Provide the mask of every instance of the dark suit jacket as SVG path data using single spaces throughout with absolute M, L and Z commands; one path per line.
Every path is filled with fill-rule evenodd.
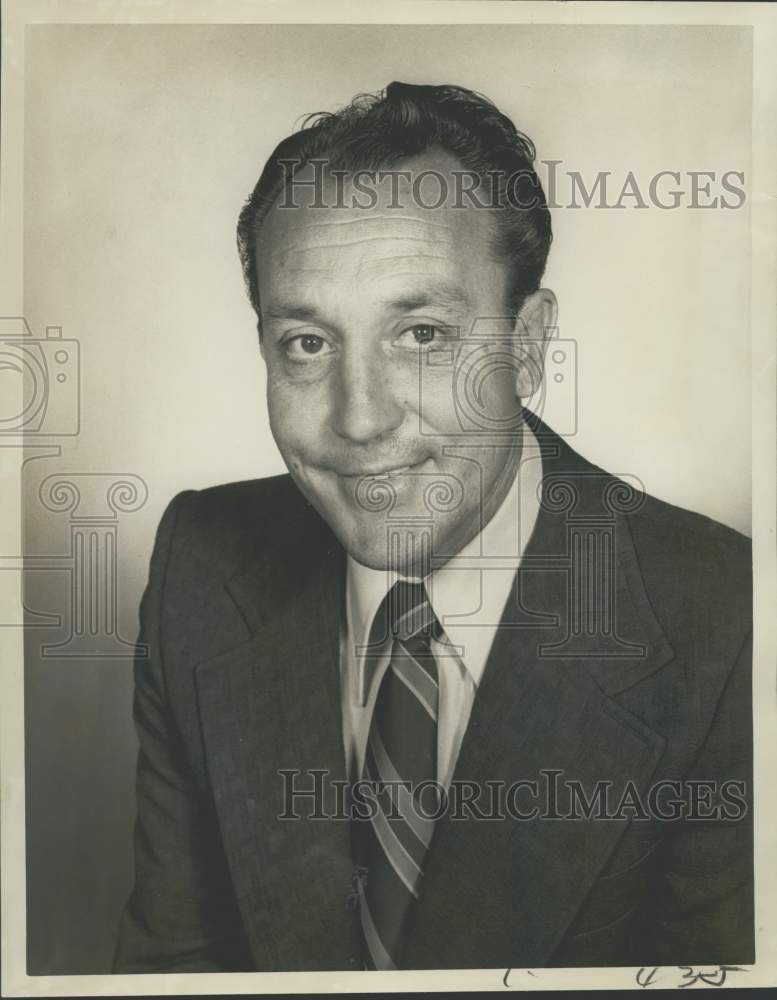
M 476 820 L 446 815 L 439 821 L 407 932 L 406 968 L 518 967 L 753 962 L 750 643 L 751 565 L 749 542 L 734 530 L 629 489 L 583 459 L 537 421 L 545 470 L 540 514 L 487 662 L 453 780 L 514 782 L 556 769 L 589 792 L 604 780 L 620 795 L 629 783 L 645 799 L 660 780 L 686 781 L 679 791 L 687 806 L 696 781 L 718 783 L 697 813 L 733 799 L 717 787 L 723 782 L 744 782 L 738 819 L 662 819 L 627 809 L 610 818 Z M 339 691 L 338 646 L 345 559 L 339 543 L 287 476 L 182 493 L 172 501 L 160 523 L 141 611 L 141 636 L 150 653 L 135 664 L 135 714 L 140 743 L 137 778 L 136 883 L 121 923 L 114 971 L 329 970 L 361 968 L 351 893 L 350 823 L 334 819 L 277 819 L 283 808 L 280 769 L 327 769 L 325 786 L 346 779 Z M 570 811 L 562 790 L 556 813 Z

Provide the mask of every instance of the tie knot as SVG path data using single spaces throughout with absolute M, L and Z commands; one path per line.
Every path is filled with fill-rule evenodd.
M 429 639 L 439 637 L 440 627 L 429 600 L 424 584 L 420 582 L 398 581 L 391 589 L 384 600 L 384 612 L 388 633 L 404 642 L 417 638 Z

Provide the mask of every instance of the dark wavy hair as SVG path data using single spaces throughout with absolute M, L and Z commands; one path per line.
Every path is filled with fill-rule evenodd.
M 494 234 L 496 256 L 511 263 L 511 278 L 508 307 L 513 314 L 518 312 L 525 298 L 539 287 L 552 239 L 551 220 L 544 192 L 534 168 L 535 146 L 493 103 L 481 94 L 453 85 L 429 86 L 392 82 L 381 93 L 357 95 L 349 105 L 333 113 L 321 112 L 304 117 L 301 128 L 279 143 L 268 160 L 240 214 L 237 229 L 237 242 L 248 296 L 261 324 L 257 271 L 257 243 L 262 222 L 275 201 L 293 179 L 294 173 L 312 160 L 326 159 L 330 168 L 349 171 L 386 169 L 401 160 L 439 147 L 455 157 L 465 169 L 477 175 L 488 190 L 488 204 L 504 205 Z M 293 174 L 288 169 L 289 160 L 296 164 Z

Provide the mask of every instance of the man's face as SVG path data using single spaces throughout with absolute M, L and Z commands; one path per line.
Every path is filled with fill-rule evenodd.
M 262 320 L 262 352 L 267 365 L 269 414 L 273 435 L 295 482 L 356 560 L 372 568 L 422 575 L 429 569 L 428 557 L 449 558 L 474 537 L 502 501 L 515 476 L 520 456 L 518 391 L 529 395 L 542 359 L 542 340 L 551 297 L 539 292 L 528 301 L 518 322 L 505 316 L 509 269 L 493 255 L 493 211 L 448 203 L 433 211 L 413 201 L 409 186 L 401 197 L 402 209 L 388 207 L 396 197 L 387 183 L 375 186 L 378 202 L 370 208 L 351 207 L 351 187 L 339 199 L 333 185 L 325 187 L 326 208 L 310 206 L 313 197 L 295 191 L 296 208 L 272 208 L 261 229 L 258 273 Z M 434 169 L 448 176 L 460 165 L 444 153 L 428 154 L 398 164 L 404 170 Z M 432 205 L 440 189 L 436 188 L 421 198 Z

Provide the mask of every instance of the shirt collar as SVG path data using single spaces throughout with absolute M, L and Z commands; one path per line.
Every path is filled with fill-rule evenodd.
M 537 519 L 542 468 L 540 448 L 530 428 L 523 424 L 523 449 L 518 472 L 502 503 L 489 521 L 476 536 L 442 567 L 434 571 L 426 581 L 430 603 L 450 642 L 461 650 L 460 658 L 477 687 L 482 676 L 489 651 L 511 589 L 514 577 Z M 366 646 L 374 617 L 389 588 L 400 577 L 390 571 L 370 569 L 357 562 L 349 554 L 347 562 L 347 593 L 346 608 L 348 636 L 355 640 L 356 663 L 360 678 L 364 668 L 364 658 L 359 655 L 360 647 Z

